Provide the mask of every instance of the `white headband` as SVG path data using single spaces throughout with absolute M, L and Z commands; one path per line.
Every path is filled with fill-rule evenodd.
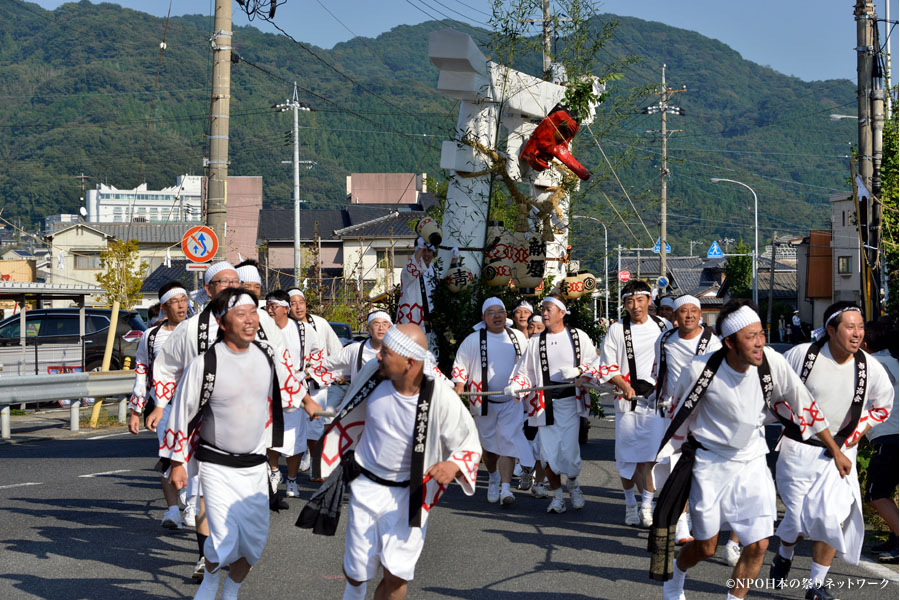
M 302 291 L 298 289 L 294 288 L 287 291 L 289 297 L 292 297 L 298 295 L 304 298 L 305 300 L 305 297 Z
M 534 310 L 532 305 L 527 301 L 523 301 L 518 304 L 515 308 L 513 312 L 514 313 L 516 312 L 520 309 L 527 309 L 529 312 L 534 313 Z
M 660 307 L 670 307 L 674 309 L 674 300 L 670 297 L 665 297 L 660 300 Z
M 542 304 L 546 303 L 550 303 L 555 305 L 559 308 L 566 314 L 570 314 L 566 307 L 562 302 L 557 299 L 549 296 L 543 299 Z
M 642 290 L 640 291 L 631 292 L 627 293 L 623 293 L 622 296 L 623 299 L 634 296 L 639 295 L 643 295 L 652 296 L 651 292 L 649 291 Z
M 269 298 L 265 300 L 268 305 L 269 303 L 284 307 L 288 307 L 290 306 L 289 302 L 276 298 Z
M 860 308 L 855 306 L 850 306 L 837 311 L 828 317 L 828 318 L 825 322 L 824 327 L 827 328 L 831 321 L 836 317 L 841 314 L 845 312 L 852 311 L 858 312 L 862 315 Z
M 160 297 L 159 301 L 161 305 L 163 305 L 174 297 L 182 294 L 187 297 L 187 291 L 180 287 L 174 287 L 169 290 Z
M 505 306 L 503 302 L 499 298 L 495 297 L 490 297 L 483 302 L 482 307 L 482 315 L 490 308 L 495 306 L 499 306 L 505 310 Z
M 389 324 L 392 324 L 392 321 L 390 317 L 387 312 L 381 311 L 376 311 L 371 313 L 367 317 L 367 324 L 371 323 L 374 319 L 382 319 L 388 321 Z
M 722 325 L 720 337 L 724 339 L 746 327 L 755 323 L 759 323 L 760 319 L 759 315 L 753 309 L 746 305 L 726 317 Z
M 215 275 L 224 270 L 236 270 L 229 262 L 225 261 L 221 261 L 212 265 L 205 271 L 204 276 L 204 283 L 206 284 L 210 283 L 210 282 Z
M 543 320 L 541 316 L 539 315 L 533 315 L 530 320 L 532 322 L 539 322 L 543 323 Z
M 245 265 L 236 269 L 240 280 L 244 283 L 251 283 L 262 284 L 259 271 L 256 267 L 250 265 Z
M 693 305 L 697 307 L 697 308 L 701 308 L 700 302 L 696 297 L 689 295 L 684 295 L 679 297 L 673 301 L 673 310 L 677 311 L 681 306 L 688 305 Z
M 249 294 L 239 294 L 231 297 L 228 302 L 225 308 L 214 315 L 218 318 L 222 318 L 228 311 L 240 306 L 246 305 L 257 306 Z
M 428 357 L 428 350 L 422 347 L 411 338 L 399 330 L 395 327 L 391 327 L 387 332 L 384 338 L 383 343 L 394 352 L 402 356 L 419 361 L 425 361 Z

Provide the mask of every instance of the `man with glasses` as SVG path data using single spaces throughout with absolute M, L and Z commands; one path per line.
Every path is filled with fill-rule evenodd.
M 527 341 L 521 331 L 506 326 L 506 308 L 499 298 L 493 297 L 484 301 L 482 308 L 483 320 L 474 327 L 475 332 L 466 337 L 459 347 L 454 362 L 451 377 L 457 394 L 464 390 L 472 392 L 499 391 L 505 388 Z M 469 396 L 469 407 L 475 421 L 483 451 L 483 459 L 489 473 L 487 500 L 507 508 L 515 503 L 515 497 L 510 488 L 517 456 L 524 469 L 531 470 L 534 464 L 534 458 L 524 434 L 522 408 L 511 396 L 505 395 Z
M 336 382 L 342 383 L 347 379 L 352 379 L 362 368 L 368 362 L 375 359 L 381 348 L 383 339 L 388 330 L 393 324 L 388 313 L 381 311 L 374 311 L 367 316 L 367 328 L 368 338 L 362 341 L 352 342 L 343 347 L 339 353 L 331 355 L 322 363 L 321 368 L 310 370 L 310 376 L 323 387 Z

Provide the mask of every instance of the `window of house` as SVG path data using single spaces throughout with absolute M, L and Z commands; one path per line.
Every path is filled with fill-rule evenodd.
M 842 275 L 847 275 L 851 274 L 852 261 L 850 256 L 838 256 L 838 273 Z
M 100 261 L 100 257 L 99 253 L 95 254 L 89 254 L 79 253 L 74 256 L 74 268 L 84 270 L 97 270 L 101 268 Z

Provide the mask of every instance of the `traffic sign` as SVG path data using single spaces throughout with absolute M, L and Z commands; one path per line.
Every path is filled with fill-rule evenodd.
M 218 242 L 217 237 L 211 228 L 202 225 L 193 227 L 184 234 L 181 245 L 185 256 L 193 262 L 201 263 L 209 261 L 215 256 L 218 249 Z
M 189 264 L 185 265 L 186 270 L 201 271 L 205 271 L 209 267 L 209 263 L 197 263 L 193 264 Z
M 714 240 L 707 253 L 707 258 L 720 258 L 724 256 L 723 252 L 718 243 Z
M 631 272 L 627 270 L 623 270 L 618 273 L 618 280 L 623 283 L 629 281 L 631 278 Z
M 666 289 L 668 287 L 669 283 L 668 279 L 666 277 L 662 276 L 657 279 L 657 283 L 658 287 L 662 289 Z
M 661 239 L 659 238 L 658 238 L 653 249 L 653 252 L 659 254 L 660 250 L 661 243 Z M 671 254 L 672 250 L 670 245 L 667 241 L 666 244 L 666 254 Z

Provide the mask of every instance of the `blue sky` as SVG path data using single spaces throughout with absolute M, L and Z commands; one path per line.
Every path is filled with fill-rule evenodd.
M 723 42 L 739 52 L 744 58 L 805 80 L 844 78 L 855 80 L 855 25 L 852 14 L 852 0 L 607 0 L 600 5 L 601 12 L 657 21 L 680 28 L 689 29 Z M 440 18 L 444 15 L 463 21 L 463 14 L 476 26 L 488 21 L 491 3 L 484 0 L 287 0 L 277 11 L 275 21 L 295 38 L 326 48 L 357 35 L 373 37 L 400 24 L 414 24 L 429 20 L 426 12 Z M 114 3 L 164 17 L 170 6 L 169 0 L 120 0 Z M 172 14 L 211 14 L 212 0 L 172 0 Z M 884 17 L 886 1 L 891 1 L 891 19 L 898 19 L 897 0 L 874 0 L 879 17 Z M 52 9 L 62 4 L 62 0 L 36 0 L 43 8 Z M 234 2 L 235 24 L 247 24 L 247 19 Z M 891 45 L 895 55 L 900 51 L 895 30 Z M 257 20 L 253 24 L 264 30 L 272 30 L 264 22 Z

